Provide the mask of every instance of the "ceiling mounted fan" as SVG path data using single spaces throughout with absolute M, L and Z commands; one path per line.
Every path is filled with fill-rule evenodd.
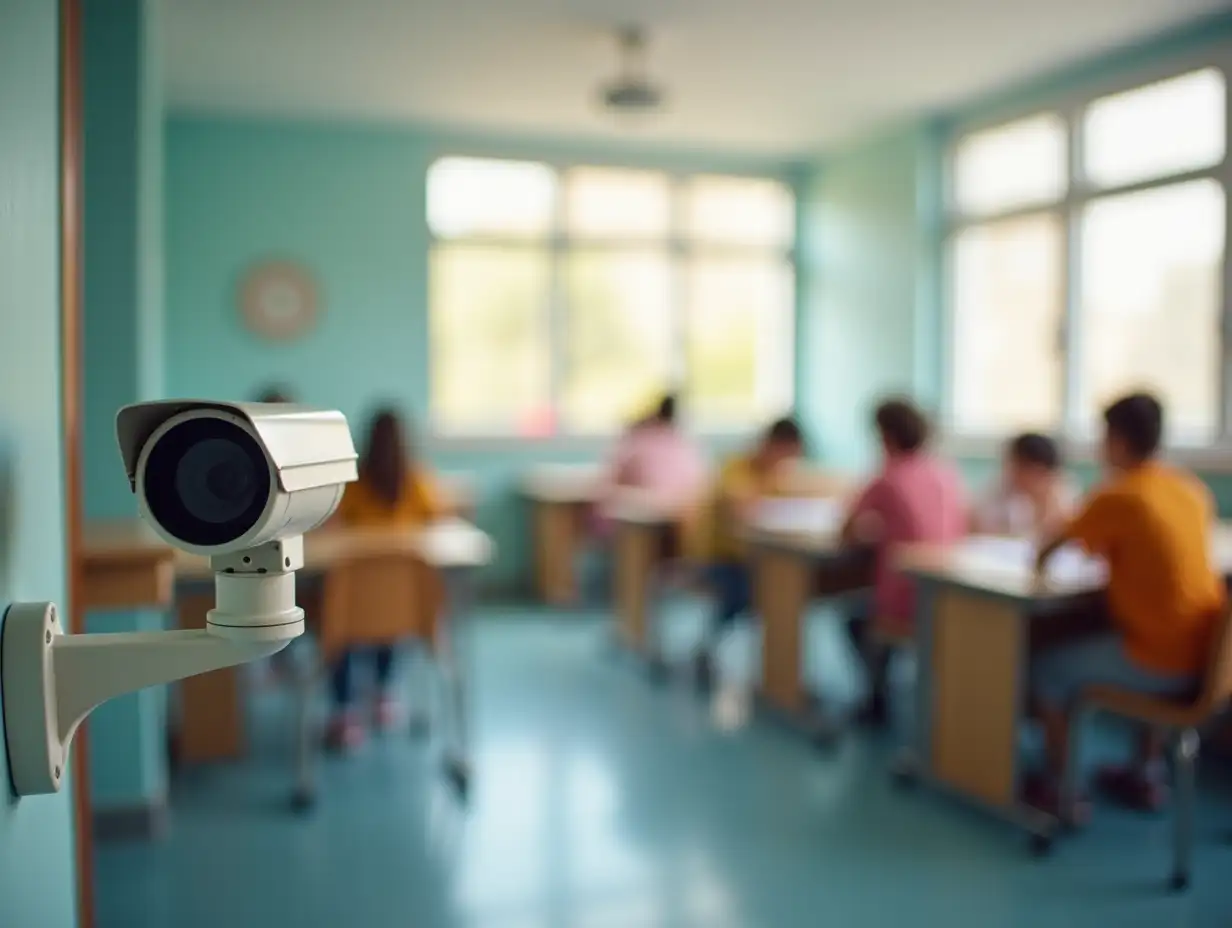
M 665 92 L 647 76 L 645 65 L 645 52 L 647 41 L 644 30 L 638 26 L 628 26 L 618 29 L 616 35 L 621 66 L 617 78 L 601 88 L 600 100 L 607 111 L 623 116 L 647 114 L 662 110 L 665 100 Z

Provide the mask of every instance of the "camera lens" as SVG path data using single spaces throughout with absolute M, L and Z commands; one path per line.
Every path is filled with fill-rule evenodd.
M 251 435 L 233 422 L 215 418 L 188 419 L 168 430 L 151 450 L 144 473 L 145 496 L 152 516 L 171 534 L 189 544 L 208 546 L 230 543 L 250 530 L 262 516 L 270 491 L 270 476 L 264 453 Z

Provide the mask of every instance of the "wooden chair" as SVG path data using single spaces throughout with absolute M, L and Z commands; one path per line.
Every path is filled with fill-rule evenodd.
M 1112 687 L 1091 687 L 1081 695 L 1075 716 L 1076 723 L 1090 714 L 1101 712 L 1118 716 L 1169 733 L 1173 741 L 1176 788 L 1173 843 L 1174 856 L 1170 887 L 1178 892 L 1189 885 L 1193 840 L 1193 823 L 1195 800 L 1195 770 L 1200 740 L 1198 730 L 1221 711 L 1232 696 L 1232 610 L 1226 610 L 1217 626 L 1207 668 L 1198 695 L 1190 700 L 1165 699 Z M 1079 725 L 1071 726 L 1070 761 L 1067 765 L 1067 782 L 1064 790 L 1065 808 L 1071 808 L 1077 789 L 1076 747 Z
M 351 648 L 398 644 L 409 638 L 419 638 L 426 647 L 435 649 L 438 619 L 443 608 L 444 594 L 438 572 L 411 554 L 360 555 L 330 566 L 323 584 L 318 634 L 321 665 L 329 666 L 343 653 Z M 292 802 L 297 811 L 309 808 L 315 803 L 314 761 L 320 737 L 311 714 L 312 697 L 318 678 L 314 672 L 300 673 L 297 716 L 296 784 Z

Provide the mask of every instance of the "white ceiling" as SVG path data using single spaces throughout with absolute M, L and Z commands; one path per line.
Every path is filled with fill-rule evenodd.
M 596 88 L 617 71 L 611 24 L 634 21 L 650 28 L 649 71 L 669 91 L 669 109 L 636 129 L 638 139 L 657 143 L 782 155 L 812 153 L 887 120 L 958 102 L 1232 5 L 1230 0 L 482 0 L 166 0 L 164 50 L 171 107 L 225 112 L 430 122 L 470 129 L 600 137 L 631 132 L 595 107 Z

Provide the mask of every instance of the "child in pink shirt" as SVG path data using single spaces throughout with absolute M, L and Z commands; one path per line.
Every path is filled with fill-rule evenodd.
M 676 423 L 676 399 L 669 396 L 663 399 L 654 415 L 631 428 L 617 445 L 610 468 L 609 483 L 599 510 L 601 532 L 605 529 L 604 503 L 619 495 L 621 490 L 636 489 L 667 510 L 677 510 L 693 504 L 708 489 L 708 469 L 705 456 L 697 445 L 679 429 Z
M 879 726 L 887 721 L 886 684 L 889 655 L 885 649 L 874 647 L 870 632 L 870 621 L 895 634 L 910 633 L 914 616 L 914 586 L 911 579 L 893 568 L 894 549 L 903 544 L 917 542 L 950 543 L 964 536 L 969 521 L 964 491 L 956 469 L 927 452 L 929 425 L 924 415 L 909 401 L 894 398 L 879 405 L 873 418 L 883 451 L 883 470 L 864 489 L 851 508 L 841 533 L 844 543 L 871 544 L 876 548 L 875 578 L 870 614 L 867 604 L 854 611 L 846 623 L 851 640 L 865 662 L 870 686 L 870 697 L 860 713 L 861 722 Z

